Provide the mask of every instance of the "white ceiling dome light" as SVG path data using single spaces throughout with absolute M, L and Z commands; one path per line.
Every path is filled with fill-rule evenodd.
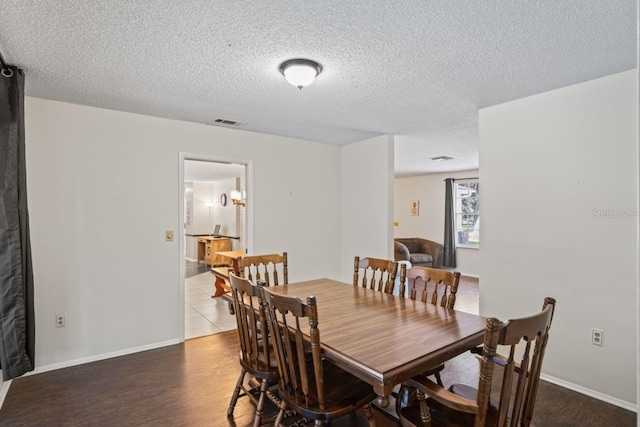
M 304 87 L 312 83 L 316 76 L 320 74 L 322 70 L 322 66 L 315 61 L 304 59 L 292 59 L 282 63 L 280 66 L 280 71 L 291 85 L 298 87 L 300 90 Z

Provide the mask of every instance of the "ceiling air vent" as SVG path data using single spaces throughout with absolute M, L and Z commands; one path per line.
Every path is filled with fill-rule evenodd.
M 233 127 L 240 127 L 245 125 L 245 123 L 240 122 L 232 120 L 220 118 L 215 118 L 214 123 L 219 125 Z
M 454 158 L 455 157 L 445 156 L 437 156 L 439 157 L 435 157 L 431 158 L 431 160 L 436 161 L 444 161 L 453 160 Z

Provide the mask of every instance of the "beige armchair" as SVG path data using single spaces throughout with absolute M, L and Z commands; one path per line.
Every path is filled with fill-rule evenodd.
M 409 261 L 412 266 L 421 266 L 439 268 L 443 267 L 443 258 L 444 246 L 436 242 L 420 238 L 396 238 L 394 241 L 394 255 L 395 261 Z

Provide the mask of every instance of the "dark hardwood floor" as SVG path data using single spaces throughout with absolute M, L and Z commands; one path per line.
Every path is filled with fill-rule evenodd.
M 241 398 L 236 407 L 234 420 L 227 420 L 226 411 L 239 372 L 237 331 L 228 331 L 223 333 L 187 341 L 181 344 L 25 377 L 14 380 L 0 412 L 0 426 L 237 426 L 250 426 L 253 415 L 253 407 L 247 398 Z M 534 424 L 539 427 L 548 426 L 603 426 L 630 427 L 636 425 L 636 414 L 606 403 L 542 381 L 534 415 Z M 446 363 L 443 379 L 446 384 L 457 383 L 475 384 L 477 380 L 478 362 L 473 355 L 466 353 Z M 366 425 L 365 421 L 347 417 L 331 425 L 341 427 Z M 380 413 L 376 413 L 377 427 L 385 427 L 398 425 Z M 464 281 L 464 290 L 459 291 L 459 296 L 473 294 L 473 281 Z
M 20 378 L 13 382 L 0 414 L 0 425 L 5 426 L 250 426 L 254 408 L 247 398 L 241 398 L 236 408 L 234 422 L 226 419 L 226 410 L 239 372 L 237 331 L 229 331 L 215 335 L 191 340 L 182 344 Z M 534 423 L 538 426 L 618 426 L 636 426 L 636 414 L 543 381 L 541 385 L 534 415 Z M 445 383 L 460 382 L 474 384 L 477 373 L 477 362 L 473 356 L 467 353 L 447 363 L 443 376 Z M 333 426 L 366 425 L 363 420 L 356 421 L 349 418 Z M 377 420 L 379 427 L 397 425 L 378 413 Z

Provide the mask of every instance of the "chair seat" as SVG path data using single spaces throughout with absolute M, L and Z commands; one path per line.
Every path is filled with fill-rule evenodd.
M 412 253 L 410 256 L 410 261 L 412 265 L 428 263 L 432 263 L 433 261 L 433 256 L 429 254 L 423 253 Z
M 426 401 L 431 417 L 431 427 L 439 427 L 474 426 L 475 415 L 450 409 L 431 398 L 427 398 Z M 417 426 L 422 425 L 420 421 L 420 410 L 418 405 L 415 401 L 412 405 L 400 409 L 399 415 L 402 420 L 406 420 Z M 455 384 L 448 389 L 455 394 L 468 399 L 477 400 L 477 389 L 463 384 Z M 498 419 L 497 401 L 492 398 L 487 415 L 486 426 L 496 426 Z
M 353 412 L 377 397 L 373 391 L 372 386 L 362 381 L 331 363 L 325 360 L 323 364 L 324 374 L 325 408 L 321 409 L 318 405 L 315 382 L 315 378 L 310 378 L 310 391 L 309 402 L 298 400 L 304 396 L 297 396 L 279 388 L 279 394 L 289 407 L 305 417 L 317 420 L 330 420 Z
M 239 360 L 242 367 L 253 376 L 262 379 L 270 379 L 274 380 L 278 378 L 278 371 L 276 358 L 272 351 L 269 357 L 269 366 L 263 353 L 260 353 L 258 359 L 254 361 L 249 360 L 249 361 L 243 359 L 242 351 L 240 351 Z

